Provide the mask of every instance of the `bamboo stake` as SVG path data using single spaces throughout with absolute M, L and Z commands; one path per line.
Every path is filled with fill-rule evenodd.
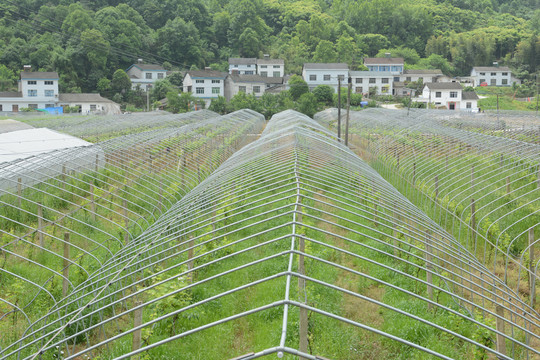
M 63 297 L 67 296 L 69 289 L 69 269 L 70 261 L 69 263 L 70 255 L 70 233 L 65 231 L 64 236 L 64 244 L 63 267 L 63 275 L 64 277 L 63 282 L 63 286 L 62 291 Z

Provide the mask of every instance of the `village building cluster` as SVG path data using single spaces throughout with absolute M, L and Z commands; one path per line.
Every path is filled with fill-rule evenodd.
M 463 86 L 510 86 L 519 80 L 513 77 L 510 68 L 497 66 L 487 67 L 474 67 L 469 77 L 454 79 L 447 76 L 437 69 L 406 70 L 404 58 L 393 58 L 389 54 L 381 58 L 364 58 L 365 71 L 351 71 L 346 63 L 305 63 L 302 70 L 302 76 L 311 91 L 319 85 L 329 85 L 336 93 L 339 86 L 346 87 L 351 82 L 352 91 L 367 97 L 377 95 L 408 96 L 414 101 L 429 104 L 433 107 L 454 110 L 478 111 L 478 97 L 474 91 L 464 91 Z M 189 92 L 209 106 L 211 101 L 221 96 L 228 100 L 241 92 L 259 97 L 266 93 L 277 93 L 289 89 L 289 76 L 285 74 L 285 63 L 283 59 L 272 59 L 266 54 L 263 59 L 251 58 L 229 58 L 229 72 L 223 72 L 210 69 L 186 71 L 184 75 L 182 91 Z M 59 75 L 55 72 L 33 72 L 28 65 L 21 73 L 17 92 L 0 92 L 0 112 L 17 112 L 24 108 L 60 113 L 67 107 L 78 107 L 80 113 L 120 113 L 119 105 L 97 94 L 61 94 L 58 87 Z M 126 72 L 130 78 L 133 89 L 150 90 L 155 82 L 166 78 L 171 73 L 159 65 L 145 64 L 140 58 L 137 63 L 130 66 Z M 420 91 L 415 90 L 420 83 Z

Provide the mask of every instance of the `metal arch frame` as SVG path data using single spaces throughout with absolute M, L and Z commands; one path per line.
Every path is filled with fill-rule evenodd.
M 474 258 L 467 255 L 466 251 L 457 250 L 461 246 L 448 234 L 444 233 L 440 227 L 431 221 L 372 170 L 364 164 L 348 150 L 328 137 L 312 131 L 316 126 L 313 122 L 292 113 L 287 113 L 288 118 L 295 116 L 298 124 L 276 134 L 269 129 L 260 140 L 237 153 L 226 162 L 212 175 L 195 188 L 152 225 L 142 234 L 131 242 L 129 247 L 115 254 L 115 258 L 108 261 L 112 266 L 116 259 L 124 263 L 112 268 L 109 276 L 100 276 L 97 280 L 102 279 L 103 286 L 91 289 L 92 285 L 88 283 L 88 291 L 92 294 L 96 294 L 91 301 L 81 302 L 81 309 L 64 316 L 68 321 L 57 320 L 63 324 L 59 329 L 82 319 L 90 314 L 82 315 L 84 309 L 98 304 L 102 301 L 101 307 L 111 306 L 104 300 L 117 294 L 116 303 L 121 303 L 127 299 L 145 293 L 145 289 L 139 290 L 135 293 L 123 295 L 123 288 L 112 290 L 114 280 L 118 284 L 122 270 L 130 268 L 132 272 L 142 271 L 138 264 L 153 259 L 153 263 L 145 265 L 149 267 L 156 263 L 165 262 L 167 257 L 151 251 L 174 241 L 175 235 L 184 235 L 184 241 L 178 247 L 188 242 L 185 237 L 190 233 L 195 234 L 193 241 L 201 239 L 207 235 L 220 232 L 223 228 L 217 228 L 212 231 L 208 230 L 199 234 L 198 231 L 213 223 L 219 223 L 219 216 L 211 214 L 217 207 L 214 203 L 226 200 L 230 191 L 234 191 L 236 204 L 242 204 L 245 188 L 252 186 L 258 179 L 253 172 L 255 168 L 251 167 L 252 173 L 245 174 L 246 168 L 258 158 L 266 156 L 270 158 L 262 167 L 261 173 L 274 166 L 279 174 L 290 170 L 294 176 L 294 182 L 287 183 L 292 177 L 284 177 L 283 189 L 290 188 L 291 194 L 288 198 L 296 200 L 287 205 L 292 210 L 283 214 L 277 211 L 286 208 L 286 205 L 253 215 L 263 219 L 258 224 L 268 221 L 267 213 L 278 212 L 277 217 L 292 216 L 292 221 L 283 223 L 280 227 L 288 226 L 292 228 L 292 232 L 267 241 L 272 242 L 290 238 L 291 244 L 290 250 L 272 254 L 271 257 L 280 257 L 288 255 L 287 271 L 272 275 L 272 277 L 287 277 L 290 291 L 292 277 L 303 278 L 308 281 L 321 283 L 325 282 L 293 271 L 293 256 L 315 257 L 311 254 L 300 252 L 295 249 L 295 239 L 302 237 L 309 241 L 316 241 L 296 232 L 296 226 L 307 226 L 296 217 L 300 214 L 307 218 L 311 209 L 316 209 L 320 212 L 316 205 L 310 206 L 302 204 L 302 211 L 299 210 L 300 202 L 298 197 L 307 198 L 306 194 L 308 183 L 312 188 L 314 179 L 306 177 L 306 172 L 301 163 L 300 156 L 307 152 L 310 156 L 309 161 L 313 163 L 313 176 L 317 176 L 318 167 L 330 164 L 334 167 L 330 177 L 323 173 L 319 174 L 323 182 L 329 182 L 358 170 L 359 178 L 353 177 L 354 183 L 346 185 L 355 188 L 348 193 L 355 194 L 358 181 L 365 177 L 364 185 L 377 187 L 382 204 L 389 204 L 381 208 L 388 211 L 394 202 L 401 212 L 407 215 L 407 220 L 402 220 L 398 217 L 391 216 L 382 210 L 376 211 L 374 207 L 375 198 L 364 195 L 352 198 L 353 203 L 368 202 L 359 209 L 370 217 L 376 213 L 379 219 L 369 221 L 389 228 L 395 224 L 401 222 L 402 226 L 411 233 L 408 238 L 412 241 L 412 247 L 416 252 L 399 248 L 403 253 L 407 253 L 418 259 L 422 259 L 422 253 L 427 253 L 427 248 L 413 245 L 415 241 L 425 246 L 428 242 L 428 233 L 435 232 L 451 243 L 448 249 L 448 255 L 458 261 L 474 262 Z M 291 299 L 277 301 L 235 314 L 215 322 L 209 323 L 159 342 L 154 343 L 140 349 L 123 354 L 120 358 L 132 356 L 159 345 L 250 314 L 274 307 L 302 307 L 308 310 L 375 333 L 439 357 L 448 359 L 449 357 L 419 345 L 372 327 Z M 217 262 L 226 260 L 239 254 L 252 251 L 256 247 L 248 247 L 241 250 L 204 263 L 187 271 L 182 271 L 152 286 L 159 286 L 175 278 L 192 273 Z M 254 358 L 273 353 L 281 354 L 286 353 L 300 355 L 307 358 L 316 359 L 313 355 L 303 353 L 280 342 L 280 346 L 268 348 L 246 358 Z M 430 270 L 428 266 L 440 267 L 440 257 L 436 254 L 442 250 L 439 244 L 432 244 L 434 249 L 431 260 L 425 259 L 426 265 L 414 265 L 426 271 L 432 271 L 438 278 L 443 276 L 435 269 Z M 466 304 L 473 304 L 478 308 L 482 308 L 490 317 L 496 314 L 479 304 L 460 296 L 449 289 L 433 284 L 433 288 L 451 294 L 453 298 L 458 298 Z M 534 326 L 538 327 L 538 317 L 534 314 L 522 315 L 521 311 L 503 303 L 503 307 L 514 316 L 520 316 L 527 322 L 533 322 Z M 45 339 L 49 337 L 47 344 L 42 350 L 67 342 L 68 336 L 54 340 L 54 334 L 45 332 L 41 338 Z M 496 297 L 505 296 L 519 303 L 519 297 L 515 297 L 512 291 L 499 282 L 495 288 L 503 292 L 501 296 L 495 293 Z M 127 309 L 113 317 L 121 317 L 160 299 L 153 298 L 140 305 Z M 339 185 L 333 195 L 331 191 L 327 191 L 332 202 L 337 201 L 337 197 L 345 186 Z M 340 292 L 352 292 L 348 295 L 358 296 L 362 295 L 331 284 L 323 284 Z M 144 281 L 142 279 L 129 282 L 130 274 L 123 275 L 126 284 L 119 284 L 125 287 Z M 258 223 L 249 223 L 249 217 L 243 217 L 235 222 L 239 224 L 248 223 L 244 228 L 249 228 Z M 498 335 L 502 334 L 471 318 L 470 321 Z M 435 306 L 441 305 L 420 294 L 414 294 L 420 299 Z M 109 339 L 86 350 L 91 351 L 112 342 L 116 339 Z M 213 235 L 204 242 L 210 243 L 228 234 L 222 232 L 219 236 Z M 531 336 L 538 336 L 515 322 L 511 322 L 514 326 L 521 329 Z M 184 248 L 180 254 L 185 254 L 191 248 L 201 247 L 204 243 L 200 241 L 191 247 Z M 129 329 L 126 333 L 132 333 L 137 330 L 149 326 L 151 322 L 147 322 L 136 328 Z M 274 161 L 288 161 L 292 166 L 283 167 L 273 164 Z M 190 259 L 194 260 L 218 251 L 219 247 Z M 209 277 L 190 284 L 189 287 L 199 286 L 203 282 L 211 281 Z M 518 344 L 529 351 L 538 353 L 538 351 L 519 341 Z M 503 358 L 511 357 L 483 347 L 485 351 L 489 351 Z M 91 329 L 83 328 L 71 337 L 81 334 L 87 334 Z M 397 261 L 409 261 L 395 256 L 388 251 L 387 255 Z M 241 289 L 235 288 L 217 295 L 224 296 Z M 245 210 L 241 210 L 229 216 L 238 218 Z M 173 266 L 180 267 L 191 260 L 187 259 Z M 469 343 L 482 349 L 482 345 L 468 339 Z M 246 184 L 241 186 L 226 186 L 234 182 Z M 465 315 L 454 310 L 456 315 L 460 316 L 464 319 L 469 319 Z M 72 358 L 83 353 L 80 351 L 67 356 Z M 483 289 L 487 291 L 494 285 L 485 284 Z M 392 250 L 392 236 L 388 236 L 389 240 L 388 245 Z M 328 262 L 342 267 L 349 271 L 353 270 L 340 264 Z M 417 282 L 427 285 L 427 281 L 417 278 Z M 334 246 L 334 251 L 345 251 L 345 249 Z M 405 316 L 412 318 L 413 314 L 403 311 Z M 482 295 L 471 287 L 465 286 L 469 290 L 474 290 L 475 294 Z M 270 281 L 270 276 L 256 281 Z M 252 283 L 242 285 L 243 288 L 254 286 Z M 173 316 L 171 312 L 162 316 L 167 318 Z M 504 334 L 504 336 L 516 342 L 512 336 Z M 171 229 L 171 225 L 180 220 L 179 224 Z M 221 272 L 215 276 L 224 276 L 227 272 Z M 266 257 L 257 260 L 257 262 L 267 261 Z M 260 233 L 250 234 L 250 237 L 256 237 Z M 429 323 L 432 327 L 440 326 L 435 323 Z M 171 267 L 160 271 L 164 274 Z M 33 343 L 21 344 L 22 348 Z M 474 263 L 473 265 L 482 268 L 481 264 Z M 139 259 L 140 254 L 144 254 L 145 258 Z M 326 156 L 315 156 L 317 152 Z M 265 245 L 261 244 L 254 245 L 258 248 Z M 460 273 L 456 272 L 455 276 L 460 278 Z M 204 301 L 213 301 L 213 298 L 208 298 Z M 223 194 L 221 198 L 215 198 L 219 194 Z M 250 266 L 250 263 L 242 265 L 242 267 Z M 44 329 L 52 323 L 44 324 Z M 168 297 L 172 294 L 166 294 L 161 297 Z M 323 228 L 317 230 L 324 234 Z M 100 293 L 104 294 L 101 298 L 97 297 Z M 237 239 L 242 243 L 245 238 Z M 273 197 L 271 191 L 267 197 Z M 264 209 L 264 203 L 258 207 Z M 84 301 L 84 297 L 80 296 L 80 301 Z M 189 304 L 197 307 L 201 304 Z M 368 275 L 357 271 L 362 276 Z M 287 321 L 284 313 L 283 322 Z M 36 336 L 37 329 L 31 336 Z M 271 159 L 275 153 L 278 157 Z M 185 291 L 184 287 L 177 291 Z M 388 220 L 394 221 L 387 225 Z M 242 228 L 233 230 L 239 232 Z M 340 235 L 331 233 L 334 237 Z M 374 277 L 378 282 L 382 280 Z M 279 197 L 276 201 L 283 200 Z M 256 189 L 251 193 L 257 193 Z M 352 253 L 357 256 L 363 255 Z M 76 295 L 72 293 L 69 297 Z M 61 333 L 54 331 L 57 335 Z M 35 353 L 34 358 L 39 354 Z M 273 231 L 268 229 L 264 231 Z
M 116 153 L 120 152 L 124 149 L 122 146 L 129 142 L 140 144 L 141 139 L 150 144 L 157 143 L 162 140 L 170 138 L 173 135 L 180 135 L 184 140 L 174 142 L 180 147 L 189 142 L 189 134 L 193 133 L 202 128 L 211 128 L 214 133 L 217 131 L 218 136 L 238 136 L 234 134 L 241 134 L 246 135 L 252 132 L 256 132 L 263 126 L 263 119 L 262 115 L 247 111 L 240 111 L 229 115 L 220 117 L 216 115 L 212 115 L 207 120 L 199 121 L 204 117 L 205 112 L 198 112 L 194 113 L 170 116 L 167 122 L 168 127 L 161 130 L 151 130 L 144 133 L 124 136 L 120 139 L 113 139 L 100 144 L 98 148 L 104 148 L 106 153 L 115 157 Z M 250 141 L 244 135 L 235 144 L 227 145 L 219 143 L 215 141 L 208 142 L 205 137 L 200 139 L 209 143 L 198 154 L 198 159 L 193 158 L 192 162 L 196 164 L 197 162 L 206 163 L 201 169 L 203 171 L 199 176 L 203 178 L 207 176 L 206 167 L 210 166 L 210 170 L 218 166 L 222 161 L 233 153 L 236 147 Z M 86 185 L 90 184 L 78 178 L 81 170 L 85 172 L 86 168 L 72 167 L 64 167 L 68 171 L 63 174 L 64 180 L 62 180 L 62 173 L 60 177 L 53 180 L 59 182 L 59 186 L 54 183 L 48 183 L 46 187 L 38 191 L 47 196 L 47 186 L 64 193 L 69 193 L 79 199 L 87 200 L 88 193 L 86 189 L 79 187 L 72 189 L 85 193 L 86 197 L 79 195 L 71 190 L 63 189 L 68 180 L 76 179 Z M 78 266 L 77 261 L 81 256 L 88 255 L 101 262 L 91 254 L 98 248 L 104 248 L 111 255 L 110 250 L 104 247 L 90 237 L 73 230 L 66 226 L 53 222 L 53 226 L 58 226 L 63 229 L 80 236 L 87 241 L 98 246 L 93 250 L 81 248 L 75 244 L 70 244 L 71 249 L 78 249 L 81 253 L 74 259 L 69 259 L 70 263 Z M 69 160 L 73 158 L 71 154 L 79 151 L 88 152 L 88 147 L 71 149 L 68 151 L 57 151 L 52 154 L 45 154 L 37 157 L 46 159 L 50 158 L 57 162 L 69 164 Z M 15 242 L 22 241 L 48 252 L 59 258 L 64 257 L 49 250 L 33 243 L 24 238 L 28 235 L 19 236 L 0 230 L 6 236 L 15 238 Z M 39 184 L 51 178 L 49 174 L 34 168 L 32 178 L 35 184 Z M 15 172 L 18 166 L 31 166 L 26 164 L 37 162 L 32 159 L 29 161 L 19 161 L 11 164 L 3 165 L 3 169 L 8 169 L 11 173 Z M 164 179 L 156 178 L 153 186 L 164 187 L 173 180 L 180 181 L 180 174 L 174 178 L 167 174 L 168 178 Z M 59 272 L 51 268 L 53 275 L 44 284 L 40 285 L 34 283 L 38 289 L 35 299 L 40 292 L 47 289 L 43 288 L 55 275 L 61 278 L 64 278 Z M 62 219 L 68 219 L 79 221 L 70 213 L 66 214 L 59 212 L 55 209 L 43 207 L 54 212 L 55 216 L 62 216 Z M 137 215 L 137 213 L 129 209 L 123 209 L 145 221 L 149 217 L 155 216 L 150 212 L 145 216 Z M 93 174 L 94 166 L 92 161 L 90 173 L 86 173 L 92 183 L 99 178 Z M 186 175 L 186 185 L 192 184 L 197 181 L 197 177 Z M 22 258 L 43 268 L 48 268 L 44 265 L 35 263 L 32 259 L 27 259 L 21 255 L 13 253 L 17 257 Z M 61 244 L 66 242 L 52 234 L 47 234 L 53 241 L 58 240 Z M 84 225 L 92 227 L 99 232 L 104 231 L 83 221 L 78 222 Z M 81 206 L 75 203 L 69 203 L 73 206 L 77 206 L 76 211 L 85 208 L 85 205 Z M 213 151 L 219 149 L 219 157 L 210 157 Z M 16 195 L 16 193 L 3 190 L 3 195 Z M 107 204 L 103 205 L 97 202 L 96 206 L 98 212 L 100 207 L 107 207 Z M 37 202 L 26 198 L 23 200 L 37 205 Z M 114 223 L 110 223 L 126 231 L 130 230 Z M 178 122 L 178 117 L 182 118 L 189 124 L 182 124 L 182 121 Z M 110 233 L 103 233 L 113 239 L 117 238 Z M 112 211 L 121 216 L 120 212 L 107 208 L 107 211 Z M 14 204 L 3 202 L 6 205 L 17 208 Z M 107 180 L 114 180 L 108 175 L 104 175 Z M 164 205 L 166 209 L 174 203 L 169 201 L 169 205 Z M 109 171 L 115 172 L 115 168 L 109 167 Z M 100 218 L 107 220 L 101 214 L 97 213 Z M 99 169 L 102 169 L 103 163 L 99 162 Z M 189 121 L 198 121 L 190 126 Z M 28 228 L 28 226 L 19 222 L 19 225 Z M 2 250 L 9 244 L 2 244 Z M 7 220 L 13 220 L 4 216 L 0 216 Z M 20 277 L 21 280 L 28 282 L 24 277 Z M 148 123 L 148 116 L 143 120 Z M 16 277 L 19 275 L 8 272 Z M 139 163 L 144 164 L 144 158 Z M 111 201 L 106 200 L 108 204 L 112 204 Z M 91 275 L 83 268 L 87 275 Z M 34 301 L 32 301 L 24 307 L 28 306 Z M 120 175 L 119 171 L 114 175 Z M 39 175 L 44 176 L 39 179 Z M 57 195 L 51 194 L 61 199 Z M 142 202 L 144 198 L 139 198 Z M 157 206 L 152 204 L 157 210 Z M 146 222 L 148 225 L 152 222 Z M 6 248 L 6 254 L 9 252 Z M 133 222 L 138 226 L 137 222 Z M 73 283 L 71 286 L 74 289 Z M 25 312 L 25 317 L 28 317 Z

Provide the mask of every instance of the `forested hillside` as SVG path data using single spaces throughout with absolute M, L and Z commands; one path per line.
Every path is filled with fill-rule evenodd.
M 273 57 L 285 59 L 287 73 L 300 73 L 303 62 L 348 62 L 352 69 L 362 68 L 362 57 L 381 55 L 388 51 L 404 57 L 409 68 L 441 68 L 447 75 L 466 75 L 474 65 L 491 65 L 494 60 L 511 67 L 517 76 L 530 84 L 540 66 L 540 0 L 464 0 L 450 1 L 428 0 L 192 0 L 103 0 L 74 2 L 69 0 L 1 0 L 0 5 L 0 84 L 3 91 L 13 87 L 23 64 L 31 64 L 34 69 L 60 72 L 62 92 L 100 92 L 109 97 L 116 92 L 110 81 L 116 69 L 124 69 L 141 57 L 145 62 L 162 64 L 169 69 L 201 68 L 208 66 L 224 70 L 229 56 L 257 57 L 267 52 Z

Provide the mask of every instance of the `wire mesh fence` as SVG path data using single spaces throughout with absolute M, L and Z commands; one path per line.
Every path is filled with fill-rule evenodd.
M 264 125 L 264 117 L 249 110 L 242 110 L 223 117 L 211 116 L 206 119 L 198 113 L 169 117 L 167 127 L 162 122 L 158 128 L 113 138 L 93 145 L 51 152 L 16 161 L 0 164 L 0 347 L 22 336 L 29 323 L 39 319 L 47 308 L 55 304 L 102 266 L 114 254 L 128 244 L 239 148 L 254 140 Z M 114 132 L 121 131 L 121 125 L 117 124 Z
M 1 349 L 2 358 L 38 359 L 125 358 L 248 359 L 267 357 L 313 359 L 380 358 L 429 358 L 457 359 L 472 358 L 530 359 L 540 356 L 540 317 L 534 308 L 483 263 L 471 249 L 420 210 L 414 203 L 346 147 L 338 143 L 333 133 L 307 117 L 288 110 L 273 117 L 259 139 L 243 147 L 126 244 L 113 253 L 36 321 L 31 321 L 24 334 Z

